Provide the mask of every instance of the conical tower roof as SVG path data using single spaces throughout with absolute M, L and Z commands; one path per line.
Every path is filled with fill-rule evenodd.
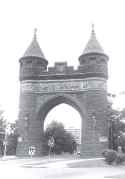
M 30 57 L 28 56 L 37 57 L 44 58 L 45 60 L 45 57 L 41 49 L 37 40 L 36 34 L 37 30 L 36 28 L 34 31 L 34 35 L 33 39 L 31 43 L 25 52 L 23 57 Z
M 103 49 L 97 39 L 96 36 L 94 29 L 94 25 L 92 25 L 92 30 L 90 38 L 83 52 L 83 56 L 85 54 L 94 53 L 105 54 Z

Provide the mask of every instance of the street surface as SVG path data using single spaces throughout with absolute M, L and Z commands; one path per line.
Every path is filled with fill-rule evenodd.
M 74 160 L 62 159 L 46 159 L 38 158 L 24 159 L 10 158 L 6 158 L 4 159 L 0 159 L 0 178 L 3 179 L 53 179 L 87 179 L 91 178 L 94 179 L 125 179 L 125 166 L 106 166 L 93 167 L 95 166 L 80 168 L 68 168 L 68 164 L 75 164 L 78 162 L 85 162 L 88 160 L 78 159 Z M 90 162 L 94 160 L 89 160 Z

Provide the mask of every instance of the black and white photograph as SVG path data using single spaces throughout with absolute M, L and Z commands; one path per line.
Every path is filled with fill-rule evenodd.
M 3 179 L 90 179 L 125 179 L 125 0 L 37 0 L 5 0 L 0 2 L 0 178 Z

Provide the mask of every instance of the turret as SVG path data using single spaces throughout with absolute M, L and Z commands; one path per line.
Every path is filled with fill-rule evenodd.
M 46 59 L 41 49 L 37 40 L 36 33 L 37 30 L 35 28 L 34 32 L 34 36 L 32 41 L 28 48 L 21 59 L 20 60 L 20 80 L 34 79 L 38 78 L 41 74 L 47 70 L 48 61 Z
M 96 36 L 94 29 L 94 25 L 93 24 L 92 29 L 91 36 L 82 54 L 79 58 L 80 66 L 79 65 L 79 70 L 83 73 L 88 74 L 88 77 L 103 77 L 107 79 L 108 77 L 107 66 L 107 62 L 109 58 L 108 57 L 105 53 L 103 49 L 97 39 Z

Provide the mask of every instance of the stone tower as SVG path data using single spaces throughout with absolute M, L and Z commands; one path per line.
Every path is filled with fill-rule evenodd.
M 79 65 L 76 71 L 72 66 L 68 66 L 66 62 L 57 62 L 54 67 L 47 67 L 48 63 L 37 41 L 36 33 L 35 31 L 34 37 L 29 47 L 26 51 L 24 55 L 20 60 L 20 97 L 19 116 L 18 123 L 19 133 L 19 137 L 17 149 L 17 155 L 24 156 L 28 156 L 28 151 L 31 146 L 35 147 L 36 150 L 35 155 L 38 156 L 44 153 L 42 140 L 43 136 L 43 127 L 45 118 L 49 111 L 54 107 L 59 104 L 64 103 L 68 104 L 72 106 L 80 113 L 81 117 L 81 155 L 84 157 L 93 157 L 100 156 L 102 151 L 103 150 L 108 147 L 108 130 L 106 114 L 107 104 L 107 77 L 108 79 L 107 68 L 108 56 L 104 52 L 97 39 L 95 32 L 93 27 L 92 29 L 91 36 L 83 52 L 79 58 Z

